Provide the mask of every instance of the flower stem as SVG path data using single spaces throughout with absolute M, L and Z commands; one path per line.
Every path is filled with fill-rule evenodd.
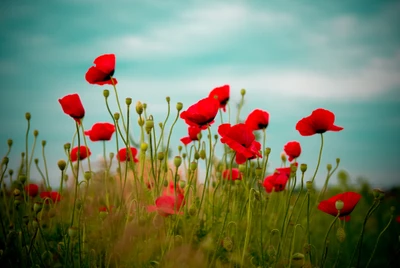
M 317 173 L 319 168 L 322 155 L 323 148 L 324 142 L 323 134 L 322 133 L 320 134 L 321 138 L 321 143 L 318 159 L 317 165 L 313 176 L 311 181 L 314 182 Z

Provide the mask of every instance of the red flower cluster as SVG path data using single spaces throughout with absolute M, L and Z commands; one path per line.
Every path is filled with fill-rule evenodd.
M 166 217 L 170 215 L 177 214 L 184 214 L 180 209 L 185 203 L 183 191 L 177 183 L 175 190 L 174 182 L 170 181 L 169 186 L 164 189 L 162 196 L 157 198 L 155 202 L 155 205 L 146 207 L 149 212 L 157 211 L 161 216 Z
M 198 140 L 198 134 L 200 134 L 202 129 L 197 126 L 189 126 L 188 131 L 189 136 L 181 138 L 180 141 L 186 145 L 192 142 Z
M 218 131 L 221 137 L 221 142 L 228 145 L 232 149 L 236 152 L 236 164 L 243 164 L 246 160 L 255 158 L 256 157 L 262 157 L 260 152 L 261 144 L 255 140 L 255 137 L 251 129 L 245 124 L 240 123 L 233 126 L 229 124 L 223 124 L 219 126 Z
M 239 170 L 238 168 L 231 168 L 233 169 L 228 169 L 223 171 L 222 176 L 223 179 L 228 180 L 234 180 L 232 181 L 238 180 L 242 180 L 242 175 Z
M 318 206 L 318 209 L 326 213 L 336 217 L 338 213 L 338 209 L 336 207 L 336 202 L 340 199 L 343 203 L 343 207 L 340 211 L 339 218 L 342 220 L 346 220 L 346 221 L 350 220 L 350 215 L 348 215 L 352 212 L 359 201 L 361 197 L 361 195 L 355 192 L 347 192 L 339 194 L 338 194 L 326 200 L 321 201 Z
M 321 108 L 315 110 L 314 110 L 310 116 L 303 118 L 296 124 L 296 128 L 302 136 L 310 136 L 318 133 L 321 134 L 327 131 L 340 131 L 344 128 L 334 125 L 335 115 L 331 112 Z
M 91 152 L 89 148 L 83 145 L 79 147 L 79 152 L 80 156 L 79 158 L 80 160 L 84 160 L 85 159 L 91 155 Z M 74 162 L 78 160 L 78 147 L 74 147 L 71 151 L 70 156 L 71 161 Z
M 48 203 L 51 199 L 53 203 L 55 203 L 59 202 L 62 198 L 62 197 L 59 192 L 54 191 L 48 192 L 50 191 L 48 191 L 40 193 L 40 197 L 45 200 L 46 203 Z
M 103 85 L 107 84 L 112 85 L 112 84 L 116 85 L 118 81 L 114 78 L 111 77 L 114 75 L 115 69 L 115 64 L 116 60 L 114 54 L 105 54 L 96 58 L 94 61 L 95 66 L 90 67 L 87 72 L 85 76 L 86 81 L 91 84 Z
M 120 162 L 129 161 L 131 160 L 130 157 L 129 151 L 127 151 L 127 148 L 123 148 L 119 150 L 117 156 L 116 156 L 117 158 Z M 133 158 L 135 159 L 133 160 L 136 164 L 138 161 L 138 159 L 136 157 L 137 153 L 137 149 L 133 147 L 130 148 Z
M 223 86 L 214 88 L 210 93 L 209 96 L 209 98 L 217 98 L 220 104 L 220 108 L 225 112 L 226 110 L 226 106 L 229 100 L 230 96 L 230 87 L 229 85 L 225 85 Z
M 256 109 L 249 114 L 245 122 L 245 123 L 252 131 L 264 129 L 269 125 L 269 113 L 265 111 L 258 109 Z
M 284 147 L 284 151 L 288 157 L 288 160 L 291 161 L 296 158 L 300 156 L 301 152 L 301 147 L 299 142 L 295 141 L 290 141 L 292 142 L 288 142 Z
M 65 114 L 69 115 L 70 116 L 76 121 L 80 124 L 80 120 L 85 116 L 85 111 L 79 96 L 78 94 L 71 94 L 63 97 L 64 98 L 59 99 L 59 103 L 60 103 Z
M 291 170 L 290 166 L 285 168 L 277 168 L 274 173 L 268 176 L 264 179 L 263 185 L 267 193 L 271 193 L 274 189 L 275 192 L 279 192 L 284 190 L 288 181 L 290 177 Z
M 185 120 L 186 124 L 190 126 L 196 126 L 201 129 L 205 129 L 214 122 L 214 119 L 218 112 L 220 104 L 218 100 L 213 98 L 205 98 L 194 104 L 180 114 L 180 117 Z
M 115 131 L 115 127 L 113 124 L 107 123 L 95 123 L 90 130 L 84 131 L 85 135 L 89 136 L 90 140 L 95 142 L 96 141 L 106 141 L 110 140 L 112 136 Z
M 39 188 L 38 185 L 34 184 L 31 183 L 31 184 L 26 185 L 24 188 L 26 193 L 31 197 L 32 197 L 32 198 L 37 196 L 39 192 Z

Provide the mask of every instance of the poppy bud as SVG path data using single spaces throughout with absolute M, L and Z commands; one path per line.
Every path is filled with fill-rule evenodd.
M 19 189 L 15 188 L 13 192 L 13 193 L 15 197 L 20 196 L 21 191 Z
M 328 172 L 330 172 L 332 168 L 332 165 L 331 164 L 327 164 L 327 168 Z
M 183 153 L 182 156 L 183 159 L 186 159 L 187 154 L 185 153 Z
M 246 93 L 246 90 L 245 89 L 241 89 L 240 93 L 243 97 Z
M 141 115 L 143 112 L 143 105 L 139 100 L 136 104 L 136 111 L 138 115 Z
M 33 210 L 37 213 L 41 211 L 43 206 L 44 205 L 40 202 L 35 202 L 33 208 Z
M 340 162 L 340 158 L 336 158 L 336 163 L 338 166 Z
M 25 175 L 21 175 L 19 176 L 19 180 L 21 183 L 25 183 L 27 179 L 27 176 Z
M 109 153 L 109 158 L 112 159 L 114 158 L 114 153 L 112 152 Z
M 146 152 L 148 148 L 148 144 L 146 143 L 141 143 L 141 144 L 140 148 L 142 152 Z
M 179 183 L 179 187 L 183 189 L 184 187 L 185 189 L 186 183 L 185 181 L 184 181 L 180 181 Z
M 101 210 L 100 212 L 99 210 L 99 216 L 101 220 L 103 220 L 108 216 L 108 212 L 106 209 L 105 211 Z
M 304 164 L 304 163 L 300 165 L 300 169 L 302 173 L 306 172 L 307 168 L 307 164 Z
M 138 125 L 142 127 L 145 123 L 144 119 L 141 117 L 139 117 L 138 120 Z
M 175 156 L 174 161 L 175 168 L 176 166 L 177 168 L 181 165 L 182 161 L 182 158 L 179 156 Z
M 125 101 L 127 106 L 130 106 L 132 102 L 132 99 L 130 98 L 126 98 L 126 100 Z
M 85 171 L 84 174 L 85 181 L 86 179 L 87 181 L 91 179 L 92 175 L 90 171 Z
M 384 196 L 385 196 L 385 192 L 383 190 L 376 188 L 377 189 L 373 189 L 373 194 L 376 200 L 383 200 Z
M 271 149 L 272 148 L 268 147 L 266 148 L 265 149 L 264 155 L 265 154 L 267 156 L 270 154 L 271 150 Z
M 336 209 L 340 211 L 341 210 L 342 210 L 344 206 L 344 202 L 341 200 L 337 200 L 335 203 L 335 205 Z
M 262 172 L 262 168 L 259 168 L 259 167 L 255 169 L 255 173 L 257 177 L 260 177 Z
M 152 120 L 146 120 L 145 127 L 147 133 L 149 134 L 152 129 L 154 126 L 154 121 Z
M 287 158 L 285 153 L 281 153 L 281 158 L 282 162 L 286 163 L 287 159 Z
M 71 145 L 70 143 L 65 143 L 64 146 L 64 150 L 68 150 L 67 151 L 70 149 Z
M 190 170 L 194 171 L 195 170 L 197 169 L 197 163 L 195 162 L 191 162 L 190 165 Z
M 120 116 L 121 115 L 117 112 L 115 113 L 114 114 L 114 118 L 117 122 L 119 120 Z
M 178 112 L 182 110 L 183 106 L 184 105 L 180 102 L 179 101 L 176 105 L 176 108 Z
M 63 160 L 59 160 L 57 163 L 59 168 L 61 171 L 65 170 L 66 164 L 67 163 Z
M 46 140 L 42 140 L 42 142 L 41 143 L 44 148 L 46 145 Z
M 8 146 L 11 147 L 13 143 L 13 140 L 12 139 L 8 139 L 7 142 Z
M 218 139 L 218 135 L 216 133 L 214 136 L 215 141 L 216 140 Z
M 103 90 L 103 96 L 106 98 L 110 97 L 109 96 L 109 91 L 110 90 L 107 89 Z
M 28 111 L 25 115 L 26 120 L 30 121 L 29 120 L 31 119 L 31 115 Z
M 166 179 L 165 181 L 164 179 L 163 184 L 164 187 L 168 187 L 169 185 L 169 183 Z
M 225 250 L 230 251 L 234 250 L 233 249 L 234 244 L 233 243 L 232 239 L 229 237 L 225 237 L 222 241 L 222 246 Z
M 194 159 L 197 160 L 201 157 L 200 156 L 199 152 L 196 151 L 194 154 Z
M 143 108 L 145 111 L 147 107 L 147 103 L 143 103 Z
M 21 152 L 21 157 L 24 158 L 25 156 L 25 152 Z
M 304 254 L 300 253 L 296 253 L 292 255 L 292 263 L 291 261 L 292 266 L 290 267 L 304 267 L 305 258 Z
M 306 181 L 306 187 L 308 191 L 312 190 L 313 188 L 313 182 L 311 181 Z
M 159 122 L 159 126 L 162 130 L 163 126 L 163 123 L 161 122 Z
M 190 216 L 192 216 L 192 217 L 196 215 L 197 214 L 197 210 L 195 206 L 191 206 L 189 209 L 189 211 L 188 211 Z
M 206 153 L 204 149 L 203 149 L 201 150 L 200 151 L 200 158 L 204 160 L 206 157 Z
M 170 97 L 168 95 L 166 98 L 167 103 L 171 102 L 170 101 Z
M 2 165 L 7 165 L 9 162 L 9 158 L 7 157 L 3 157 L 2 161 Z
M 9 175 L 12 176 L 14 172 L 13 169 L 9 169 L 8 172 Z
M 341 227 L 340 226 L 337 230 L 336 235 L 337 238 L 340 243 L 344 242 L 345 238 L 346 238 L 346 234 L 344 229 Z
M 246 169 L 246 165 L 241 164 L 241 165 L 238 166 L 239 171 L 243 173 L 244 173 Z
M 72 238 L 76 237 L 78 234 L 78 228 L 76 227 L 69 227 L 68 230 L 68 235 Z
M 162 160 L 164 159 L 164 152 L 158 152 L 157 157 L 157 159 L 161 161 Z
M 39 131 L 38 130 L 34 130 L 33 133 L 34 137 L 37 137 L 39 135 Z

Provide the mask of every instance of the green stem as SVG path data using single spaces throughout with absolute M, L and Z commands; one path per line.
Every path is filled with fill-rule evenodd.
M 321 138 L 321 143 L 318 159 L 317 165 L 313 176 L 311 181 L 314 182 L 315 178 L 319 168 L 322 155 L 323 148 L 324 142 L 323 134 L 322 133 L 320 134 Z
M 330 232 L 334 224 L 339 217 L 340 213 L 339 209 L 338 211 L 338 213 L 335 217 L 333 221 L 332 221 L 326 234 L 325 237 L 322 249 L 323 251 L 323 253 L 321 259 L 321 268 L 324 266 L 325 260 L 327 256 L 328 247 L 327 249 L 326 244 L 326 243 Z M 311 262 L 311 254 L 310 256 L 310 264 Z M 310 251 L 311 253 L 311 250 Z

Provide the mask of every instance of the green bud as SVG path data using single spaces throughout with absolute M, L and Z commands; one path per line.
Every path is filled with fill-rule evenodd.
M 114 114 L 114 118 L 117 122 L 119 120 L 120 116 L 121 115 L 117 112 L 115 112 Z
M 170 97 L 168 95 L 166 98 L 167 103 L 171 102 L 170 101 Z
M 164 158 L 164 152 L 158 152 L 157 157 L 158 160 L 162 161 Z
M 140 151 L 146 152 L 148 148 L 148 144 L 146 143 L 141 143 L 140 149 L 142 150 Z
M 13 169 L 9 169 L 8 172 L 9 175 L 12 176 L 14 172 Z
M 93 174 L 89 171 L 85 171 L 84 174 L 85 181 L 86 179 L 87 181 L 91 179 L 92 175 Z
M 175 168 L 176 166 L 177 168 L 181 165 L 182 161 L 182 158 L 179 156 L 175 156 L 174 161 Z
M 45 141 L 47 140 L 42 140 L 41 145 L 42 143 L 42 147 L 45 147 L 47 142 Z
M 144 119 L 141 117 L 139 117 L 138 120 L 138 125 L 142 127 L 145 123 Z
M 183 107 L 183 104 L 180 102 L 179 101 L 176 105 L 176 109 L 179 111 L 181 111 Z
M 42 202 L 35 202 L 33 208 L 33 210 L 37 213 L 41 211 L 43 206 Z
M 197 163 L 195 162 L 191 162 L 190 165 L 190 170 L 195 171 L 197 168 Z
M 180 153 L 182 150 L 183 148 L 180 144 L 178 147 L 178 152 Z
M 7 142 L 8 146 L 11 147 L 13 143 L 13 140 L 12 139 L 8 139 Z
M 7 157 L 3 157 L 2 161 L 2 165 L 7 165 L 9 162 L 9 158 Z
M 313 189 L 313 182 L 311 181 L 307 181 L 306 183 L 306 187 L 308 190 L 309 191 Z
M 141 115 L 143 113 L 144 107 L 143 109 L 143 105 L 139 100 L 136 104 L 136 111 L 138 115 Z
M 69 143 L 65 143 L 64 146 L 64 150 L 68 150 L 66 151 L 70 150 L 71 144 Z
M 194 159 L 197 160 L 201 157 L 200 156 L 199 152 L 196 151 L 194 154 Z
M 33 133 L 34 137 L 37 137 L 39 135 L 39 131 L 38 130 L 34 130 Z
M 341 200 L 337 200 L 335 203 L 335 208 L 340 211 L 341 210 L 342 210 L 344 206 L 344 202 Z
M 35 164 L 37 165 L 39 161 L 39 159 L 37 158 L 35 158 L 34 161 Z
M 26 120 L 30 121 L 29 120 L 31 119 L 31 115 L 28 111 L 25 115 Z
M 336 163 L 338 166 L 340 162 L 340 158 L 336 158 Z
M 373 194 L 376 200 L 383 200 L 384 196 L 385 196 L 385 192 L 383 190 L 376 188 L 377 189 L 373 189 Z
M 337 230 L 336 235 L 337 240 L 341 243 L 345 241 L 346 237 L 346 235 L 345 230 L 341 227 L 340 226 Z
M 238 167 L 239 171 L 243 173 L 244 173 L 246 169 L 246 165 L 242 164 L 241 163 Z
M 204 149 L 200 150 L 199 154 L 200 152 L 200 157 L 203 161 L 206 157 L 206 153 Z
M 268 148 L 265 148 L 265 153 L 264 151 L 265 156 L 269 156 L 270 152 L 271 152 L 271 148 L 270 147 L 266 147 Z
M 146 120 L 145 127 L 147 133 L 149 134 L 152 129 L 154 126 L 154 121 L 152 120 Z
M 182 153 L 182 158 L 185 159 L 186 159 L 187 154 L 186 153 Z
M 110 90 L 107 89 L 103 90 L 103 96 L 106 98 L 110 97 L 109 96 L 109 91 Z
M 327 168 L 328 172 L 330 172 L 332 168 L 332 165 L 331 164 L 327 164 Z
M 112 160 L 114 158 L 115 154 L 112 152 L 109 153 L 109 158 Z
M 145 111 L 147 107 L 147 103 L 143 103 L 143 108 Z
M 185 181 L 181 181 L 180 180 L 179 185 L 181 189 L 185 188 L 186 184 L 186 182 Z
M 23 174 L 22 173 L 19 177 L 19 181 L 23 184 L 26 182 L 27 178 L 27 176 Z
M 300 166 L 300 169 L 302 173 L 306 172 L 307 168 L 307 164 L 302 163 Z
M 78 235 L 78 233 L 79 229 L 76 227 L 69 227 L 68 229 L 68 233 L 69 237 L 74 238 Z
M 245 89 L 241 89 L 240 93 L 243 97 L 246 93 L 246 90 Z
M 128 97 L 128 98 L 125 99 L 126 105 L 129 106 L 131 105 L 132 101 L 132 99 Z
M 258 178 L 259 177 L 262 175 L 262 168 L 257 167 L 255 170 L 255 174 Z
M 57 163 L 58 166 L 61 171 L 65 170 L 66 166 L 66 161 L 62 160 L 59 160 Z
M 286 163 L 285 162 L 287 161 L 287 157 L 285 153 L 281 153 L 281 158 L 282 162 Z

